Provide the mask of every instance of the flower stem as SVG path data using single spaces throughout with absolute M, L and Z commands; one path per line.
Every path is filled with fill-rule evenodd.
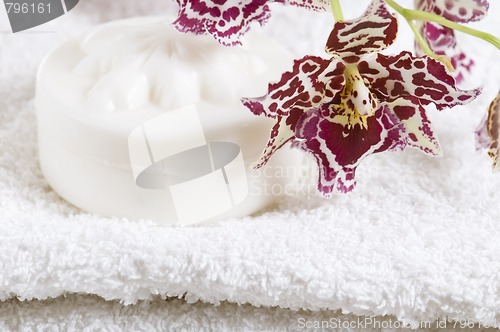
M 424 11 L 414 10 L 404 8 L 398 4 L 393 0 L 385 0 L 385 2 L 405 18 L 405 20 L 411 25 L 412 20 L 431 22 L 437 23 L 441 25 L 449 28 L 455 30 L 474 36 L 483 40 L 491 44 L 500 50 L 500 39 L 491 34 L 471 28 L 466 26 L 449 20 L 439 15 L 433 13 L 429 13 Z
M 340 0 L 330 0 L 332 13 L 336 22 L 340 22 L 344 20 L 344 18 L 340 2 Z
M 429 55 L 430 56 L 434 58 L 435 54 L 430 48 L 430 47 L 427 42 L 423 37 L 418 29 L 415 24 L 411 21 L 408 22 L 408 23 L 416 38 L 416 40 L 420 45 L 425 54 Z
M 416 41 L 417 41 L 425 54 L 434 59 L 443 63 L 449 70 L 453 71 L 455 70 L 449 58 L 443 55 L 438 55 L 433 52 L 426 40 L 422 35 L 417 27 L 413 21 L 409 16 L 410 10 L 404 8 L 392 0 L 385 0 L 387 4 L 388 4 L 400 14 L 402 15 L 407 22 L 415 36 Z

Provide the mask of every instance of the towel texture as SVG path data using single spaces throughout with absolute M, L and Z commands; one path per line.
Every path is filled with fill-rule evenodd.
M 485 93 L 469 106 L 431 114 L 444 152 L 443 158 L 429 158 L 414 150 L 371 156 L 358 168 L 358 188 L 352 194 L 324 199 L 314 193 L 314 174 L 310 178 L 308 192 L 284 198 L 276 208 L 253 217 L 223 221 L 207 226 L 181 228 L 157 226 L 147 221 L 114 220 L 86 213 L 65 202 L 48 186 L 41 173 L 37 157 L 36 122 L 33 104 L 36 68 L 45 54 L 59 42 L 101 21 L 128 16 L 158 14 L 171 10 L 167 4 L 152 0 L 105 3 L 95 0 L 82 0 L 72 12 L 29 33 L 0 33 L 0 260 L 1 264 L 0 283 L 0 314 L 25 318 L 0 322 L 7 329 L 29 328 L 29 324 L 43 324 L 40 317 L 52 314 L 54 326 L 70 326 L 71 320 L 90 324 L 89 317 L 96 317 L 117 330 L 126 325 L 117 317 L 129 312 L 146 326 L 161 327 L 162 321 L 176 322 L 185 328 L 195 329 L 219 314 L 221 328 L 234 329 L 238 326 L 258 330 L 297 326 L 297 317 L 323 319 L 344 314 L 393 317 L 416 328 L 421 320 L 432 322 L 437 319 L 468 320 L 485 325 L 500 327 L 500 175 L 492 173 L 487 155 L 475 153 L 473 132 L 500 86 L 500 53 L 490 45 L 467 36 L 459 37 L 478 63 L 470 85 L 484 84 Z M 332 21 L 328 14 L 307 13 L 298 9 L 275 8 L 275 15 L 263 30 L 278 38 L 297 54 L 319 53 Z M 493 1 L 490 17 L 475 26 L 497 32 L 500 4 Z M 74 295 L 45 302 L 21 303 L 17 300 L 43 300 L 73 293 L 98 295 L 102 299 L 92 296 Z M 397 47 L 412 45 L 409 31 L 403 28 L 404 36 Z M 361 7 L 346 7 L 346 16 L 358 15 Z M 3 11 L 0 15 L 0 30 L 9 30 Z M 179 300 L 162 301 L 161 297 L 183 297 Z M 127 326 L 135 327 L 134 319 L 129 317 Z M 130 307 L 123 305 L 145 301 Z M 355 316 L 339 316 L 349 320 Z M 259 306 L 286 309 L 266 309 Z

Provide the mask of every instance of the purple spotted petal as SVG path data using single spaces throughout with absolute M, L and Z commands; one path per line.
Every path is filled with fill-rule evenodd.
M 470 72 L 474 64 L 473 60 L 466 55 L 456 43 L 455 34 L 453 30 L 434 23 L 421 23 L 421 33 L 426 39 L 433 52 L 439 55 L 445 55 L 450 59 L 455 70 L 452 74 L 460 84 Z M 445 16 L 449 20 L 463 23 L 480 20 L 485 17 L 488 11 L 489 3 L 485 0 L 415 0 L 416 9 Z M 418 44 L 416 48 L 416 55 L 424 55 Z
M 384 151 L 405 148 L 404 127 L 394 115 L 387 106 L 380 107 L 373 116 L 367 117 L 364 121 L 360 121 L 357 115 L 335 103 L 329 103 L 306 113 L 299 119 L 295 131 L 297 140 L 293 145 L 312 154 L 318 163 L 319 171 L 318 189 L 323 195 L 328 196 L 336 189 L 340 192 L 349 192 L 354 188 L 355 184 L 354 176 L 356 167 L 368 155 Z
M 426 105 L 433 103 L 440 110 L 458 105 L 463 105 L 468 103 L 475 99 L 480 93 L 482 89 L 466 90 L 461 90 L 456 87 L 455 79 L 449 74 L 443 64 L 429 57 L 415 57 L 409 52 L 404 51 L 398 55 L 390 56 L 379 54 L 372 59 L 365 61 L 359 62 L 359 69 L 361 74 L 369 83 L 373 92 L 377 95 L 380 100 L 384 100 L 390 102 L 402 97 L 416 97 L 421 105 Z
M 262 25 L 266 23 L 270 16 L 270 11 L 267 2 L 282 2 L 285 0 L 240 0 L 236 1 L 230 0 L 176 0 L 179 5 L 179 13 L 174 25 L 180 32 L 198 34 L 210 34 L 220 43 L 227 46 L 237 45 L 241 44 L 239 40 L 242 35 L 248 31 L 250 23 L 255 21 Z
M 407 137 L 408 146 L 414 147 L 419 149 L 425 153 L 437 156 L 441 154 L 440 147 L 431 127 L 431 123 L 426 114 L 425 109 L 418 101 L 418 99 L 413 97 L 406 97 L 404 98 L 400 98 L 390 103 L 389 106 L 401 122 L 403 123 Z
M 415 3 L 417 9 L 437 14 L 443 16 L 447 19 L 455 22 L 466 23 L 473 21 L 478 21 L 486 16 L 489 8 L 489 4 L 487 0 L 416 0 Z
M 343 86 L 344 80 L 343 72 L 345 67 L 341 62 L 328 60 L 313 56 L 307 56 L 299 60 L 295 60 L 292 71 L 283 73 L 280 82 L 269 84 L 267 96 L 255 98 L 243 98 L 242 103 L 256 115 L 263 115 L 277 120 L 261 158 L 254 168 L 259 168 L 265 165 L 275 151 L 294 138 L 294 132 L 297 121 L 304 112 L 321 104 L 326 100 L 330 100 L 339 93 Z
M 329 10 L 330 6 L 330 1 L 328 0 L 285 0 L 285 4 L 304 8 L 315 11 L 324 11 Z
M 330 54 L 338 56 L 348 63 L 355 63 L 359 61 L 360 57 L 369 53 L 377 52 L 386 48 L 392 44 L 396 38 L 398 30 L 397 18 L 389 12 L 383 0 L 373 0 L 371 4 L 363 16 L 353 21 L 348 21 L 336 22 L 326 44 L 326 52 Z
M 438 55 L 445 55 L 450 59 L 455 71 L 451 73 L 459 84 L 460 84 L 471 71 L 474 64 L 474 61 L 465 54 L 457 44 L 454 30 L 437 24 L 428 22 L 421 24 L 421 33 L 426 39 L 431 50 Z M 416 43 L 416 54 L 419 56 L 423 56 L 424 52 L 418 43 Z
M 283 73 L 280 82 L 269 84 L 268 89 L 268 94 L 262 97 L 256 98 L 242 98 L 243 104 L 251 110 L 256 115 L 263 115 L 273 118 L 277 116 L 288 116 L 290 109 L 297 108 L 304 110 L 317 106 L 322 103 L 325 99 L 331 99 L 342 89 L 344 81 L 343 71 L 345 66 L 339 61 L 333 61 L 314 56 L 305 56 L 304 58 L 295 61 L 293 67 L 292 71 Z
M 178 16 L 174 25 L 180 32 L 198 34 L 210 34 L 220 43 L 226 46 L 233 46 L 241 44 L 240 39 L 249 29 L 250 23 L 256 22 L 263 26 L 270 17 L 269 3 L 278 3 L 305 8 L 310 10 L 323 11 L 329 8 L 329 0 L 176 0 L 179 6 Z
M 487 117 L 485 122 L 484 120 L 476 132 L 477 143 L 476 144 L 477 147 L 488 147 L 488 153 L 493 162 L 493 170 L 500 171 L 500 124 L 500 91 L 489 107 Z
M 455 47 L 457 43 L 455 37 L 454 30 L 442 26 L 431 22 L 423 24 L 423 36 L 425 36 L 430 45 L 434 51 L 443 52 L 440 54 L 444 54 L 446 49 Z
M 278 115 L 276 118 L 276 123 L 273 127 L 271 131 L 270 137 L 262 154 L 259 161 L 252 165 L 253 169 L 258 169 L 262 167 L 267 164 L 269 160 L 275 152 L 288 142 L 294 139 L 295 135 L 294 130 L 299 119 L 304 113 L 304 111 L 300 109 L 296 108 L 291 110 L 289 115 L 285 117 Z

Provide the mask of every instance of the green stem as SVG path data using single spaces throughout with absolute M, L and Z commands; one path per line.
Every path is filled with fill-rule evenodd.
M 486 41 L 494 46 L 500 50 L 500 39 L 493 35 L 482 31 L 477 30 L 455 22 L 453 22 L 439 15 L 422 11 L 408 9 L 404 8 L 398 4 L 393 0 L 385 0 L 385 2 L 405 18 L 409 23 L 414 20 L 421 21 L 432 22 L 437 23 L 441 25 L 476 37 Z
M 336 22 L 340 22 L 344 20 L 344 18 L 340 2 L 340 0 L 330 0 L 332 13 Z
M 471 35 L 486 41 L 490 43 L 498 49 L 500 50 L 500 39 L 491 34 L 468 27 L 448 20 L 441 16 L 435 14 L 418 11 L 410 11 L 410 19 L 417 20 L 434 22 L 452 29 L 458 31 Z
M 434 59 L 439 61 L 446 65 L 449 70 L 453 71 L 454 69 L 450 59 L 447 57 L 442 55 L 438 55 L 433 52 L 425 38 L 424 38 L 415 24 L 411 18 L 410 20 L 408 13 L 410 10 L 404 8 L 392 0 L 386 0 L 387 5 L 388 4 L 400 14 L 402 15 L 407 22 L 415 36 L 416 41 L 418 42 L 421 47 L 423 52 L 427 55 Z
M 420 45 L 425 54 L 434 58 L 438 57 L 431 49 L 429 45 L 425 39 L 421 34 L 419 30 L 412 20 L 408 20 L 410 21 L 407 21 L 411 29 L 415 36 L 416 40 Z

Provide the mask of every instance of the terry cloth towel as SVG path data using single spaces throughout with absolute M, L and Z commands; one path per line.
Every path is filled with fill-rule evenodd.
M 285 197 L 275 209 L 251 217 L 223 221 L 207 226 L 181 228 L 156 226 L 150 222 L 111 219 L 86 213 L 68 204 L 52 191 L 42 176 L 37 157 L 36 124 L 33 102 L 36 69 L 44 55 L 61 41 L 103 21 L 137 15 L 159 15 L 169 11 L 168 1 L 110 1 L 82 0 L 70 13 L 30 32 L 11 34 L 4 11 L 0 11 L 0 110 L 0 298 L 0 328 L 10 330 L 33 329 L 146 330 L 154 329 L 197 330 L 203 327 L 212 330 L 300 330 L 327 321 L 354 322 L 358 319 L 379 316 L 376 321 L 409 324 L 413 327 L 436 328 L 439 322 L 474 323 L 476 328 L 500 325 L 500 175 L 492 173 L 488 156 L 475 153 L 473 132 L 500 86 L 500 53 L 492 46 L 468 36 L 460 35 L 461 44 L 476 58 L 477 66 L 470 85 L 484 84 L 484 94 L 469 106 L 430 114 L 444 151 L 443 158 L 430 158 L 415 150 L 371 156 L 358 169 L 358 188 L 352 194 L 324 199 L 314 193 L 314 176 L 309 180 L 311 192 Z M 310 13 L 294 8 L 283 8 L 273 4 L 274 15 L 263 31 L 274 36 L 290 47 L 298 57 L 308 53 L 320 54 L 333 20 L 329 14 Z M 491 15 L 476 26 L 497 33 L 500 3 L 491 0 Z M 345 17 L 356 17 L 368 2 L 346 3 Z M 396 48 L 411 47 L 411 35 L 401 19 L 402 35 Z M 355 324 L 340 330 L 353 330 L 360 326 Z

